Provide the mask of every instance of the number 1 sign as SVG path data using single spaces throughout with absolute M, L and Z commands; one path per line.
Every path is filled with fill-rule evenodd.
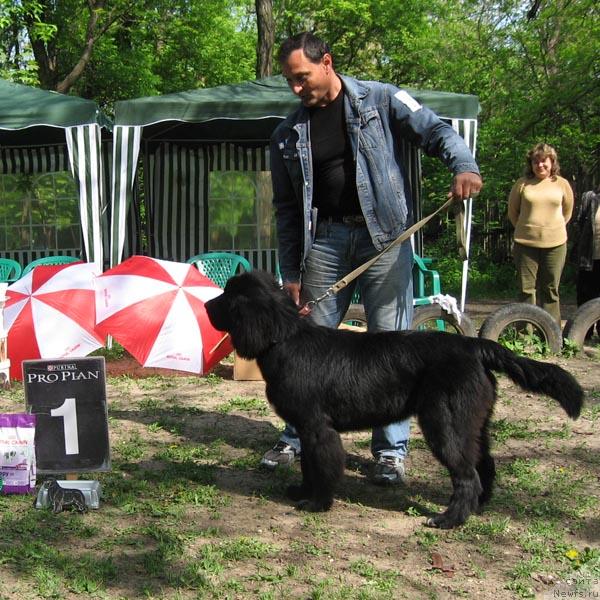
M 35 442 L 37 469 L 39 473 L 71 473 L 110 470 L 110 465 L 105 376 L 105 363 L 103 357 L 23 361 L 23 372 L 27 411 L 36 415 L 36 425 Z

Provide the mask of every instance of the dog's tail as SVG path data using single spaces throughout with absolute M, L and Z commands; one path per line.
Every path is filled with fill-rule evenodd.
M 580 414 L 583 403 L 584 392 L 580 385 L 570 373 L 556 365 L 518 356 L 494 341 L 479 338 L 482 363 L 486 368 L 505 373 L 524 390 L 548 395 L 558 401 L 569 417 L 576 419 Z

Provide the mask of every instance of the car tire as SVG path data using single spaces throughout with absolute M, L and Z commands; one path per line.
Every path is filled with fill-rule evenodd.
M 455 315 L 446 311 L 439 304 L 435 303 L 430 305 L 424 305 L 415 307 L 411 329 L 416 330 L 424 325 L 433 321 L 443 321 L 445 326 L 444 330 L 450 332 L 459 334 L 470 337 L 477 337 L 476 329 L 470 318 L 464 313 L 461 314 L 460 323 Z
M 549 349 L 556 354 L 560 353 L 562 348 L 562 334 L 558 324 L 548 312 L 537 306 L 524 303 L 510 303 L 496 310 L 485 319 L 479 331 L 479 337 L 495 341 L 499 340 L 503 331 L 511 325 L 523 322 L 531 324 L 542 334 Z
M 584 346 L 586 334 L 593 327 L 596 322 L 600 321 L 600 298 L 595 298 L 583 304 L 577 309 L 572 318 L 567 321 L 564 330 L 564 338 L 570 340 L 576 344 L 581 348 Z M 597 330 L 600 335 L 600 330 L 597 329 Z

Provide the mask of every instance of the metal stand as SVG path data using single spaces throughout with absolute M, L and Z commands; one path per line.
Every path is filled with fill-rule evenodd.
M 59 512 L 67 508 L 73 508 L 80 512 L 84 512 L 89 509 L 98 509 L 100 504 L 101 488 L 100 483 L 96 480 L 58 480 L 51 478 L 43 482 L 38 492 L 35 504 L 35 508 L 51 508 L 55 512 Z

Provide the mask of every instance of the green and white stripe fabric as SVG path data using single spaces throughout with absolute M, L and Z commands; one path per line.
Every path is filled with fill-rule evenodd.
M 103 266 L 102 218 L 106 205 L 104 177 L 105 173 L 101 137 L 101 127 L 109 127 L 109 121 L 103 116 L 95 102 L 85 99 L 0 80 L 0 174 L 27 174 L 70 171 L 76 183 L 79 199 L 84 260 Z M 47 250 L 24 250 L 28 255 L 47 256 Z M 70 253 L 75 249 L 58 249 L 62 253 Z M 11 254 L 11 248 L 2 254 Z
M 22 174 L 69 171 L 69 159 L 68 150 L 66 145 L 46 145 L 48 146 L 30 147 L 8 147 L 0 146 L 0 174 Z
M 147 252 L 151 256 L 168 260 L 183 261 L 193 255 L 207 250 L 208 228 L 208 195 L 209 175 L 210 171 L 265 171 L 269 169 L 269 146 L 250 147 L 246 145 L 226 143 L 194 146 L 166 142 L 156 145 L 154 152 L 144 154 L 144 177 L 147 214 Z M 136 170 L 130 167 L 138 164 L 140 127 L 116 126 L 115 131 L 115 144 L 121 144 L 120 149 L 115 151 L 113 170 L 113 198 L 118 200 L 113 206 L 111 264 L 117 264 L 124 257 L 126 216 L 133 214 L 128 205 L 133 195 Z M 421 217 L 421 155 L 417 148 L 404 142 L 402 151 L 410 182 L 414 204 L 415 221 Z M 276 262 L 274 257 L 275 249 L 251 249 L 240 251 L 234 250 L 244 255 L 257 268 L 272 270 Z M 477 121 L 452 119 L 452 125 L 474 151 Z M 422 245 L 418 235 L 415 241 L 416 250 L 421 253 Z M 234 249 L 220 248 L 225 251 Z
M 78 189 L 82 235 L 87 262 L 93 262 L 102 271 L 103 263 L 102 214 L 106 208 L 103 176 L 104 172 L 100 129 L 98 125 L 82 125 L 65 129 L 71 171 Z
M 65 128 L 65 144 L 28 147 L 0 147 L 0 174 L 34 174 L 70 171 L 75 181 L 79 202 L 84 260 L 103 266 L 104 248 L 109 249 L 109 235 L 104 235 L 106 228 L 101 222 L 107 218 L 106 187 L 105 178 L 106 174 L 105 163 L 112 153 L 112 147 L 106 143 L 101 144 L 99 127 L 94 125 Z M 48 254 L 43 251 L 8 249 L 2 254 L 24 264 Z M 80 251 L 70 248 L 60 249 L 60 254 L 75 255 L 79 256 Z
M 269 171 L 269 153 L 267 145 L 256 148 L 232 144 L 215 144 L 195 148 L 166 143 L 160 145 L 155 152 L 149 155 L 146 165 L 147 181 L 146 188 L 149 230 L 148 235 L 149 252 L 151 256 L 169 260 L 184 261 L 189 257 L 204 251 L 208 233 L 208 207 L 209 173 L 213 171 Z M 223 248 L 219 250 L 234 250 Z
M 147 211 L 146 251 L 153 257 L 182 261 L 191 255 L 208 250 L 208 195 L 209 175 L 212 171 L 269 169 L 268 141 L 273 128 L 299 104 L 280 75 L 258 81 L 118 102 L 115 109 L 115 144 L 112 199 L 113 208 L 111 228 L 111 265 L 117 264 L 122 259 L 125 246 L 126 220 L 130 203 L 134 197 L 136 169 L 143 163 L 144 199 Z M 427 105 L 457 130 L 473 151 L 475 146 L 479 103 L 475 96 L 442 92 L 410 91 L 417 100 Z M 415 204 L 415 218 L 419 218 L 421 202 L 420 193 L 421 171 L 420 152 L 406 143 L 403 150 Z M 242 251 L 255 267 L 272 270 L 276 260 L 275 249 L 256 248 Z M 141 151 L 142 161 L 137 160 Z
M 140 149 L 141 127 L 115 126 L 113 132 L 112 197 L 112 206 L 110 232 L 111 242 L 110 267 L 114 266 L 121 261 L 125 244 L 127 227 L 127 214 L 131 206 L 134 195 L 134 187 L 138 166 L 138 160 Z

